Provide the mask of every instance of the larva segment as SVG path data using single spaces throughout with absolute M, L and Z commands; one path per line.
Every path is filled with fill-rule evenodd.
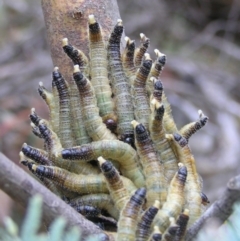
M 154 220 L 154 225 L 158 225 L 162 233 L 166 230 L 169 225 L 169 218 L 172 217 L 176 218 L 182 211 L 185 202 L 184 189 L 187 177 L 188 174 L 187 169 L 182 163 L 179 163 L 179 169 L 178 171 L 173 178 L 169 186 L 167 198 L 166 202 L 163 204 L 162 209 L 160 209 Z
M 29 116 L 30 119 L 33 124 L 38 127 L 39 123 L 42 119 L 43 118 L 39 117 L 35 111 L 35 108 L 31 108 L 31 114 Z M 49 122 L 45 120 L 46 125 L 47 123 Z
M 24 143 L 21 150 L 24 155 L 28 158 L 29 158 L 38 164 L 45 165 L 52 165 L 52 161 L 48 158 L 48 153 L 40 149 L 35 148 L 30 146 L 25 143 Z
M 137 68 L 141 66 L 143 57 L 147 50 L 150 44 L 150 42 L 149 38 L 147 38 L 142 32 L 140 35 L 140 39 L 141 43 L 139 47 L 135 50 L 135 58 L 134 56 L 135 65 Z
M 58 131 L 59 127 L 59 122 L 57 118 L 60 116 L 58 115 L 60 114 L 56 113 L 55 102 L 53 94 L 51 92 L 47 91 L 45 87 L 44 87 L 42 82 L 39 82 L 38 92 L 43 99 L 46 103 L 49 109 L 49 121 L 50 125 L 55 132 Z
M 135 118 L 146 127 L 148 128 L 149 118 L 150 113 L 149 100 L 146 90 L 146 82 L 152 65 L 152 61 L 149 54 L 145 54 L 145 60 L 143 61 L 141 66 L 139 70 L 137 71 L 135 80 L 134 81 L 132 90 L 133 92 L 134 110 Z
M 150 241 L 161 241 L 162 239 L 162 235 L 160 231 L 158 226 L 154 226 L 154 230 L 151 236 Z
M 97 102 L 95 97 L 95 93 L 91 83 L 90 82 L 86 77 L 84 77 L 82 73 L 81 73 L 78 65 L 74 65 L 74 70 L 73 77 L 77 85 L 80 95 L 81 102 L 83 109 L 84 120 L 84 124 L 89 136 L 95 141 L 108 139 L 106 140 L 114 140 L 118 138 L 113 134 L 110 131 L 103 122 L 101 117 L 99 115 L 99 110 L 97 106 Z
M 146 210 L 141 217 L 140 221 L 139 221 L 136 233 L 136 241 L 144 241 L 148 240 L 148 239 L 150 235 L 150 230 L 152 222 L 158 211 L 160 206 L 160 202 L 156 200 L 153 205 Z
M 199 115 L 199 120 L 188 124 L 186 125 L 180 130 L 180 134 L 187 140 L 189 140 L 189 138 L 204 126 L 205 126 L 208 121 L 208 117 L 204 115 L 202 111 L 200 110 L 198 111 Z
M 169 143 L 169 142 L 165 136 L 165 130 L 163 126 L 163 118 L 165 110 L 163 104 L 159 102 L 154 98 L 151 102 L 151 108 L 152 112 L 150 116 L 149 127 L 151 138 L 157 151 L 158 156 L 160 157 L 161 163 L 163 163 L 164 168 L 165 172 L 165 176 L 169 184 L 174 175 L 178 169 L 178 162 L 176 157 Z M 159 81 L 157 81 L 153 84 L 156 85 L 160 85 Z
M 170 224 L 170 225 L 164 234 L 162 238 L 163 241 L 175 241 L 175 237 L 177 233 L 179 227 L 180 226 L 176 225 L 175 220 L 174 218 L 169 218 Z
M 66 147 L 70 147 L 74 145 L 74 143 L 70 119 L 71 119 L 70 105 L 70 101 L 69 88 L 67 83 L 61 74 L 58 69 L 58 67 L 55 67 L 53 73 L 52 72 L 53 77 L 53 81 L 57 88 L 59 96 L 59 137 L 61 141 L 63 147 L 68 148 Z
M 100 115 L 103 119 L 103 122 L 107 124 L 110 120 L 116 122 L 116 117 L 114 113 L 114 107 L 113 102 L 111 97 L 112 93 L 109 83 L 108 74 L 107 57 L 107 53 L 105 45 L 101 28 L 98 22 L 95 20 L 94 15 L 89 15 L 89 43 L 90 47 L 91 69 L 91 81 L 95 91 L 98 106 Z
M 75 199 L 70 200 L 70 202 L 69 204 L 74 207 L 74 206 L 83 205 L 87 205 L 87 204 L 100 209 L 106 210 L 114 219 L 118 220 L 119 216 L 119 212 L 115 207 L 114 203 L 111 198 L 109 194 L 99 193 L 97 194 L 90 194 L 75 198 Z
M 30 124 L 32 129 L 32 133 L 39 138 L 42 138 L 42 136 L 40 132 L 38 127 L 36 126 L 35 125 L 35 124 L 31 122 Z
M 199 217 L 200 217 L 202 211 L 201 208 L 202 199 L 201 196 L 201 187 L 199 182 L 199 178 L 197 172 L 194 158 L 189 147 L 188 142 L 186 139 L 179 134 L 175 134 L 169 137 L 173 139 L 175 145 L 179 160 L 181 162 L 186 166 L 188 173 L 188 174 L 185 191 L 186 202 L 185 203 L 185 208 L 189 209 L 191 212 L 190 221 L 189 219 L 189 224 L 191 224 Z
M 189 219 L 189 210 L 187 209 L 185 209 L 183 213 L 180 214 L 176 222 L 176 223 L 178 226 L 179 227 L 176 234 L 174 241 L 183 241 L 184 239 L 185 234 L 186 232 L 187 226 Z
M 100 166 L 102 172 L 105 177 L 106 181 L 110 194 L 110 195 L 114 202 L 116 207 L 119 211 L 122 210 L 122 209 L 130 197 L 128 192 L 126 188 L 125 187 L 120 175 L 116 169 L 112 164 L 112 163 L 105 160 L 104 158 L 100 157 L 98 159 Z
M 114 92 L 114 96 L 116 105 L 117 119 L 118 117 L 117 126 L 117 132 L 120 136 L 120 139 L 124 141 L 129 138 L 133 140 L 133 129 L 131 125 L 131 122 L 134 118 L 132 99 L 130 92 L 130 87 L 124 72 L 121 59 L 120 48 L 120 43 L 123 30 L 122 20 L 118 20 L 117 24 L 114 28 L 110 36 L 108 44 L 108 49 L 109 65 L 112 78 L 112 87 Z
M 72 207 L 78 212 L 87 218 L 92 217 L 96 217 L 100 215 L 101 214 L 101 210 L 99 208 L 91 206 L 92 205 L 79 205 Z
M 64 51 L 72 61 L 74 65 L 79 65 L 81 72 L 83 72 L 85 76 L 89 76 L 89 63 L 88 59 L 84 53 L 80 50 L 70 44 L 69 43 L 67 38 L 63 38 L 65 39 L 62 39 L 62 46 Z
M 102 156 L 107 159 L 111 159 L 118 162 L 120 165 L 120 170 L 124 176 L 132 180 L 137 187 L 142 187 L 145 183 L 145 179 L 142 172 L 138 162 L 138 157 L 136 151 L 129 145 L 123 142 L 116 140 L 108 141 L 110 140 L 102 140 L 104 141 L 91 142 L 93 143 L 80 146 L 62 150 L 61 154 L 64 159 L 88 161 L 97 159 L 97 157 Z
M 123 68 L 131 86 L 133 85 L 136 74 L 137 69 L 134 64 L 134 59 L 135 45 L 135 41 L 130 39 L 131 38 L 125 37 L 126 45 L 125 49 L 122 55 L 122 58 Z
M 154 148 L 152 140 L 151 140 L 147 130 L 143 125 L 135 121 L 132 121 L 133 127 L 134 125 L 135 142 L 142 166 L 146 181 L 146 187 L 148 191 L 147 194 L 147 207 L 153 204 L 155 200 L 159 200 L 161 205 L 166 199 L 167 192 L 166 185 L 166 181 L 164 175 L 164 168 L 158 159 L 157 154 Z
M 57 185 L 68 190 L 75 192 L 82 195 L 84 194 L 95 193 L 108 193 L 108 189 L 105 182 L 104 177 L 101 175 L 89 175 L 75 174 L 61 168 L 57 167 L 50 166 L 46 166 L 31 164 L 33 165 L 29 168 L 32 172 L 49 179 Z
M 136 236 L 135 235 L 137 227 L 137 223 L 139 214 L 143 205 L 146 194 L 146 189 L 144 188 L 139 188 L 130 199 L 126 204 L 121 213 L 120 214 L 120 218 L 118 222 L 118 226 L 117 241 L 127 240 L 130 241 L 135 241 Z

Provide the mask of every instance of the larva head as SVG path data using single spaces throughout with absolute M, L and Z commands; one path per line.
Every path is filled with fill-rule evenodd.
M 120 136 L 120 140 L 130 145 L 134 148 L 135 147 L 134 144 L 134 135 L 132 134 L 125 134 Z
M 178 133 L 174 133 L 173 136 L 174 140 L 182 147 L 186 146 L 188 143 L 187 139 L 183 137 L 179 134 Z
M 166 63 L 166 55 L 162 53 L 157 49 L 155 49 L 154 52 L 156 53 L 157 57 L 157 62 L 162 66 L 164 66 Z
M 118 44 L 116 45 L 120 44 L 121 38 L 123 32 L 123 28 L 122 21 L 120 18 L 117 22 L 117 23 L 114 28 L 109 39 L 109 45 L 114 44 Z
M 22 165 L 26 166 L 28 165 L 28 161 L 25 157 L 23 152 L 21 151 L 19 154 L 20 159 L 19 163 L 24 164 Z
M 78 86 L 85 86 L 87 84 L 87 80 L 81 72 L 79 66 L 80 65 L 74 65 L 74 67 L 73 78 L 77 85 Z
M 89 32 L 92 34 L 98 34 L 100 32 L 100 28 L 99 24 L 95 19 L 94 15 L 89 15 L 88 21 L 89 25 Z
M 143 46 L 147 49 L 149 47 L 150 43 L 150 39 L 146 37 L 146 35 L 142 33 L 140 33 L 140 39 Z
M 207 206 L 210 202 L 207 196 L 202 192 L 201 193 L 202 204 L 205 206 Z
M 22 150 L 21 148 L 22 153 L 28 157 L 32 158 L 31 157 L 32 149 L 29 145 L 28 146 L 25 142 L 22 146 Z
M 52 73 L 53 81 L 53 83 L 54 81 L 56 86 L 56 80 L 57 82 L 59 78 L 62 78 L 62 76 L 60 72 L 59 73 L 59 68 L 58 67 L 54 67 L 54 69 Z
M 47 97 L 46 94 L 46 88 L 44 87 L 42 82 L 39 82 L 38 92 L 41 97 L 42 97 L 45 101 Z
M 154 84 L 154 90 L 161 91 L 163 91 L 163 85 L 160 79 L 157 79 L 153 77 L 150 78 L 153 80 Z
M 104 120 L 103 121 L 108 129 L 112 132 L 115 132 L 117 128 L 117 121 L 111 118 L 106 118 L 108 119 Z
M 115 173 L 113 170 L 114 169 L 115 169 L 111 162 L 107 161 L 102 157 L 99 157 L 98 159 L 100 167 L 101 170 L 104 175 L 106 175 L 111 178 L 112 177 L 108 176 L 112 174 L 114 177 Z
M 135 41 L 130 39 L 131 38 L 125 37 L 126 44 L 126 48 L 128 51 L 128 53 L 132 53 L 135 49 Z
M 154 226 L 154 230 L 151 238 L 152 241 L 161 241 L 162 239 L 162 235 L 158 226 Z
M 131 122 L 134 128 L 135 136 L 136 140 L 141 143 L 141 142 L 146 140 L 148 137 L 147 129 L 145 128 L 143 124 L 139 123 L 138 122 L 134 120 L 134 121 Z
M 143 62 L 141 67 L 146 68 L 144 69 L 150 70 L 152 65 L 152 59 L 151 59 L 149 54 L 147 53 L 145 53 L 144 56 L 145 58 Z
M 101 214 L 101 210 L 99 208 L 88 205 L 86 205 L 80 206 L 82 205 L 74 207 L 75 210 L 81 214 L 86 217 L 96 217 L 100 215 Z
M 35 110 L 35 108 L 32 108 L 31 111 L 31 115 L 30 113 L 29 117 L 32 122 L 33 123 L 37 126 L 38 126 L 41 119 L 36 113 Z
M 165 110 L 164 105 L 159 103 L 160 102 L 156 102 L 155 106 L 156 116 L 157 118 L 162 120 L 162 119 L 164 115 Z

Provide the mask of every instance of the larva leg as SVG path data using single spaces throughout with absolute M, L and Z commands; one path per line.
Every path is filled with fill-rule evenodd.
M 32 172 L 49 179 L 56 184 L 61 187 L 79 194 L 100 193 L 108 193 L 108 189 L 105 182 L 104 177 L 101 175 L 87 175 L 75 174 L 65 170 L 61 168 L 50 166 L 52 167 L 39 165 L 31 164 L 33 165 L 29 168 Z
M 160 207 L 160 205 L 159 201 L 156 200 L 153 205 L 146 210 L 141 217 L 137 227 L 136 236 L 136 241 L 144 241 L 148 240 L 148 239 L 150 235 L 150 231 L 151 225 L 153 221 L 153 220 L 157 213 Z
M 165 172 L 165 176 L 169 184 L 174 175 L 178 169 L 178 162 L 176 157 L 169 143 L 169 142 L 165 136 L 165 130 L 163 126 L 164 106 L 154 98 L 151 102 L 151 108 L 152 112 L 150 116 L 149 127 L 150 135 L 162 163 L 163 163 Z M 156 85 L 157 81 L 154 85 Z
M 97 105 L 99 109 L 99 113 L 102 118 L 104 123 L 106 124 L 114 122 L 116 123 L 116 117 L 114 113 L 114 107 L 113 102 L 111 97 L 112 93 L 110 86 L 108 77 L 107 54 L 102 32 L 101 28 L 99 24 L 95 19 L 93 15 L 89 15 L 89 43 L 90 47 L 91 69 L 91 81 L 94 88 L 97 101 Z
M 112 164 L 112 163 L 107 161 L 101 157 L 98 158 L 98 159 L 100 166 L 102 172 L 105 177 L 108 188 L 111 196 L 114 202 L 116 207 L 119 211 L 122 210 L 122 209 L 130 197 L 128 192 L 126 188 L 125 187 L 120 175 L 116 169 Z
M 72 206 L 82 205 L 86 205 L 88 204 L 97 208 L 106 210 L 114 219 L 118 220 L 119 216 L 119 212 L 114 205 L 114 203 L 111 198 L 109 194 L 106 194 L 100 193 L 98 194 L 92 194 L 86 195 L 70 200 L 70 203 L 68 203 Z
M 169 186 L 169 188 L 166 202 L 163 204 L 162 209 L 160 209 L 154 221 L 154 225 L 158 225 L 159 228 L 162 233 L 166 230 L 169 225 L 169 218 L 172 217 L 176 218 L 182 211 L 184 204 L 185 200 L 184 191 L 185 184 L 187 177 L 187 168 L 180 163 L 179 165 L 179 169 L 178 171 L 173 178 Z
M 118 20 L 117 24 L 114 28 L 110 36 L 108 45 L 108 49 L 109 65 L 112 78 L 112 86 L 114 94 L 116 105 L 117 116 L 118 120 L 117 127 L 117 132 L 120 136 L 120 140 L 126 141 L 126 139 L 133 142 L 133 129 L 131 125 L 131 122 L 134 118 L 132 99 L 130 92 L 130 86 L 124 73 L 121 59 L 120 48 L 120 43 L 123 30 L 122 20 Z
M 139 214 L 141 210 L 145 197 L 146 193 L 146 189 L 144 188 L 139 188 L 134 194 L 126 204 L 122 211 L 120 215 L 120 218 L 118 224 L 118 228 L 117 241 L 121 241 L 126 240 L 131 241 L 135 241 L 136 236 L 135 235 L 137 227 L 137 223 Z
M 174 241 L 175 239 L 175 237 L 177 233 L 177 231 L 179 227 L 180 226 L 176 225 L 175 220 L 174 218 L 170 218 L 170 225 L 164 234 L 163 233 L 162 241 Z
M 174 241 L 183 241 L 184 239 L 185 234 L 186 232 L 187 226 L 189 219 L 189 210 L 187 209 L 185 209 L 183 213 L 180 214 L 176 222 L 176 223 L 179 227 L 176 234 Z
M 89 136 L 95 141 L 107 139 L 108 140 L 114 140 L 118 138 L 113 134 L 110 131 L 103 122 L 101 117 L 99 115 L 99 110 L 97 106 L 97 103 L 92 85 L 89 80 L 84 77 L 79 68 L 77 64 L 76 66 L 75 64 L 74 69 L 73 77 L 77 85 L 79 92 L 84 114 L 84 124 Z
M 59 137 L 64 148 L 70 147 L 74 145 L 74 143 L 70 118 L 71 120 L 70 109 L 70 101 L 69 88 L 67 83 L 63 77 L 62 76 L 58 69 L 58 67 L 55 67 L 53 73 L 52 72 L 53 77 L 53 81 L 57 88 L 59 95 Z
M 144 176 L 145 174 L 147 193 L 147 207 L 152 206 L 155 200 L 160 201 L 161 206 L 166 199 L 167 192 L 166 185 L 166 181 L 164 175 L 164 167 L 160 162 L 158 158 L 151 139 L 150 138 L 148 132 L 144 126 L 135 121 L 131 121 L 134 127 L 135 137 L 135 143 L 143 168 Z
M 150 42 L 149 38 L 147 38 L 142 32 L 140 35 L 141 43 L 141 45 L 136 49 L 135 54 L 135 65 L 136 67 L 140 67 L 141 66 L 143 57 L 147 50 L 150 44 Z
M 147 95 L 146 88 L 146 82 L 152 65 L 152 61 L 150 58 L 149 54 L 145 54 L 145 60 L 143 61 L 141 66 L 139 70 L 137 71 L 132 90 L 133 93 L 134 109 L 135 118 L 147 128 L 148 128 L 149 118 L 150 112 L 149 99 Z
M 202 111 L 200 110 L 198 111 L 199 115 L 199 120 L 195 122 L 190 123 L 186 125 L 180 129 L 180 134 L 188 141 L 190 137 L 204 126 L 205 126 L 208 120 L 208 117 L 204 115 Z
M 161 241 L 162 239 L 162 233 L 160 231 L 158 226 L 154 226 L 154 230 L 151 236 L 150 241 Z
M 123 68 L 131 86 L 133 85 L 135 77 L 136 77 L 136 73 L 137 69 L 134 64 L 134 58 L 135 46 L 135 42 L 129 38 L 127 37 L 125 37 L 126 45 L 125 49 L 123 53 L 122 58 Z
M 123 174 L 125 176 L 132 180 L 137 187 L 141 187 L 145 185 L 145 179 L 138 161 L 138 157 L 136 151 L 129 145 L 123 142 L 116 140 L 108 141 L 110 140 L 102 140 L 104 141 L 91 142 L 93 143 L 80 146 L 62 150 L 61 155 L 64 159 L 88 161 L 97 159 L 97 157 L 102 156 L 107 159 L 111 159 L 118 162 L 120 165 L 120 170 Z
M 84 53 L 80 50 L 68 43 L 68 39 L 67 38 L 63 38 L 65 39 L 62 39 L 62 44 L 64 52 L 65 52 L 72 61 L 74 65 L 79 65 L 80 70 L 84 73 L 85 76 L 89 77 L 89 63 L 88 59 Z
M 192 154 L 187 140 L 179 134 L 175 134 L 169 137 L 173 140 L 173 142 L 176 146 L 176 150 L 177 150 L 179 161 L 183 163 L 187 168 L 188 174 L 185 191 L 185 195 L 186 199 L 185 208 L 189 209 L 191 213 L 189 222 L 190 226 L 198 217 L 200 217 L 202 211 L 201 208 L 202 199 L 201 196 L 201 186 L 199 182 L 199 178 L 197 172 L 194 158 Z

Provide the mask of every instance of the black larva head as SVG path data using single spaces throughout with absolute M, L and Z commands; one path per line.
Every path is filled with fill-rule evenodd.
M 142 66 L 142 67 L 150 70 L 152 65 L 152 60 L 151 60 L 147 59 L 149 60 L 144 60 Z
M 137 135 L 138 134 L 142 134 L 146 132 L 146 129 L 143 124 L 142 125 L 141 123 L 137 125 L 135 129 Z
M 74 73 L 73 74 L 73 78 L 77 85 L 85 85 L 87 82 L 86 78 L 84 78 L 84 75 L 79 71 Z
M 154 85 L 154 89 L 156 90 L 160 90 L 158 91 L 163 90 L 163 87 L 162 82 L 158 79 L 159 80 L 155 81 Z
M 157 109 L 156 110 L 156 111 L 158 115 L 159 116 L 163 117 L 165 110 L 164 105 L 162 105 Z
M 133 148 L 134 146 L 134 135 L 132 134 L 124 134 L 126 135 L 122 135 L 120 138 L 120 140 L 132 146 Z
M 101 164 L 101 170 L 105 173 L 111 171 L 113 167 L 112 163 L 108 161 L 107 161 Z
M 108 119 L 105 121 L 104 122 L 109 130 L 112 132 L 114 132 L 116 130 L 117 126 L 117 122 L 115 120 L 111 119 Z
M 38 88 L 38 92 L 41 97 L 45 100 L 46 100 L 46 96 L 44 92 L 45 88 L 43 86 L 39 86 Z
M 202 126 L 206 125 L 207 122 L 209 118 L 206 116 L 205 116 L 201 118 L 200 121 L 200 122 Z
M 158 61 L 163 67 L 166 63 L 166 55 L 162 55 L 158 60 Z
M 128 50 L 131 52 L 135 50 L 135 42 L 133 41 L 127 45 Z
M 52 73 L 53 81 L 58 81 L 59 78 L 62 78 L 62 76 L 60 72 L 59 72 L 57 68 L 56 67 Z
M 69 44 L 64 46 L 63 47 L 64 52 L 68 55 L 72 55 L 73 50 L 73 46 Z
M 100 27 L 98 23 L 99 22 L 96 22 L 92 24 L 89 24 L 89 31 L 93 34 L 98 34 L 100 31 Z

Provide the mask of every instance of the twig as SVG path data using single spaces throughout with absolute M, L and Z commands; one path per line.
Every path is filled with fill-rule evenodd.
M 202 228 L 206 221 L 213 218 L 218 219 L 220 225 L 221 224 L 231 215 L 232 211 L 233 204 L 238 200 L 240 200 L 240 175 L 239 175 L 235 177 L 234 177 L 228 182 L 227 187 L 220 199 L 214 202 L 211 206 L 194 224 L 188 229 L 186 237 L 186 241 L 189 241 L 193 239 L 199 232 Z
M 16 165 L 0 152 L 0 185 L 1 189 L 5 192 L 14 200 L 22 205 L 22 206 L 27 207 L 29 198 L 36 194 L 40 194 L 43 199 L 43 219 L 47 226 L 57 217 L 60 215 L 66 219 L 69 226 L 78 226 L 81 230 L 83 238 L 92 234 L 103 234 L 101 230 L 95 225 L 86 219 L 45 187 L 23 170 Z

